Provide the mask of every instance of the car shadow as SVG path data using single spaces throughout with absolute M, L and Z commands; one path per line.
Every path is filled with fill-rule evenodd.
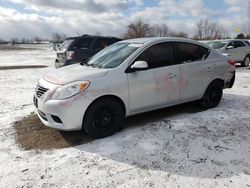
M 241 173 L 250 174 L 249 168 L 250 166 L 250 125 L 249 121 L 250 117 L 250 113 L 246 113 L 250 108 L 250 97 L 230 94 L 225 94 L 221 103 L 217 108 L 207 110 L 203 110 L 192 103 L 190 103 L 134 116 L 126 119 L 124 129 L 120 132 L 107 138 L 97 140 L 93 140 L 89 143 L 84 144 L 74 147 L 80 150 L 97 154 L 109 159 L 134 166 L 141 169 L 163 171 L 169 174 L 175 174 L 188 177 L 211 178 L 225 178 L 237 175 Z M 241 113 L 245 113 L 243 117 Z
M 225 178 L 237 175 L 241 173 L 250 174 L 250 125 L 249 121 L 250 117 L 250 97 L 230 94 L 224 94 L 223 98 L 219 106 L 213 109 L 205 110 L 193 103 L 189 103 L 167 108 L 146 113 L 130 117 L 125 120 L 123 130 L 109 137 L 96 140 L 91 139 L 86 133 L 80 131 L 68 132 L 63 132 L 44 126 L 39 120 L 36 115 L 32 115 L 21 121 L 15 123 L 15 127 L 16 131 L 15 138 L 17 144 L 26 150 L 48 150 L 73 147 L 81 151 L 93 153 L 118 162 L 130 165 L 139 169 L 160 171 L 167 172 L 169 175 L 174 174 L 190 177 L 209 178 Z
M 61 131 L 44 126 L 36 114 L 32 114 L 14 123 L 15 133 L 15 139 L 17 144 L 22 148 L 26 150 L 45 150 L 56 149 L 67 148 L 80 145 L 89 143 L 95 140 L 87 135 L 85 131 L 71 131 L 69 132 Z M 150 122 L 154 122 L 166 118 L 166 114 L 171 115 L 183 113 L 190 113 L 197 112 L 203 110 L 198 106 L 190 103 L 186 104 L 177 106 L 155 111 L 127 118 L 124 123 L 124 128 L 125 130 L 129 128 L 141 126 Z

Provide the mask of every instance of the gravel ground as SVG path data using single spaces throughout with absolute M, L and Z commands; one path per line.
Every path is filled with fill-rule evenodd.
M 84 132 L 62 132 L 43 126 L 34 113 L 34 108 L 32 104 L 32 95 L 38 79 L 46 72 L 53 69 L 54 52 L 46 50 L 29 50 L 9 51 L 0 51 L 1 58 L 0 66 L 29 65 L 47 65 L 47 68 L 36 69 L 0 70 L 0 142 L 0 187 L 193 187 L 250 187 L 250 99 L 250 69 L 238 67 L 236 82 L 233 89 L 225 90 L 222 102 L 216 109 L 204 110 L 192 103 L 184 104 L 131 117 L 126 119 L 124 129 L 110 137 L 93 141 Z

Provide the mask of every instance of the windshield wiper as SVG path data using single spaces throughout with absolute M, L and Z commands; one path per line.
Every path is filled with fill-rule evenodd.
M 81 62 L 80 65 L 84 65 L 89 66 L 96 68 L 102 68 L 102 66 L 97 64 L 93 64 L 92 62 L 92 64 L 88 64 L 88 62 L 89 61 L 85 60 Z
M 87 65 L 97 68 L 102 68 L 102 66 L 98 64 L 87 64 Z

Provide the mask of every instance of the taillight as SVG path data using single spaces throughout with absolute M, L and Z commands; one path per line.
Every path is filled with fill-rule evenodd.
M 235 66 L 236 63 L 237 62 L 232 59 L 231 59 L 227 61 L 229 62 L 228 63 L 231 65 Z
M 74 53 L 74 51 L 68 51 L 66 52 L 67 58 L 67 60 L 69 60 L 73 59 Z

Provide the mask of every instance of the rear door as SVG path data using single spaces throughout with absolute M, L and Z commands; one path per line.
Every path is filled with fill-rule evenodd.
M 236 61 L 244 61 L 246 54 L 246 45 L 241 41 L 236 41 L 237 51 L 237 58 L 238 60 Z
M 230 54 L 230 57 L 236 61 L 239 61 L 239 48 L 238 50 L 237 45 L 235 41 L 232 41 L 228 43 L 227 47 L 231 46 L 234 48 L 230 49 L 226 49 L 225 53 L 226 52 L 228 54 Z
M 148 110 L 168 105 L 177 102 L 179 99 L 179 75 L 179 65 L 175 65 L 173 59 L 173 48 L 172 43 L 168 42 L 156 44 L 147 49 L 138 56 L 135 61 L 145 61 L 149 64 L 149 69 L 145 71 L 139 71 L 132 73 L 128 73 L 129 97 L 130 101 L 129 102 L 131 112 L 137 112 L 145 110 Z
M 195 44 L 182 42 L 175 42 L 174 45 L 174 54 L 176 63 L 180 63 L 180 87 L 181 99 L 182 101 L 186 101 L 194 99 L 203 95 L 203 93 L 207 85 L 211 78 L 211 73 L 216 65 L 211 62 L 207 59 L 207 58 L 210 52 L 210 50 Z

